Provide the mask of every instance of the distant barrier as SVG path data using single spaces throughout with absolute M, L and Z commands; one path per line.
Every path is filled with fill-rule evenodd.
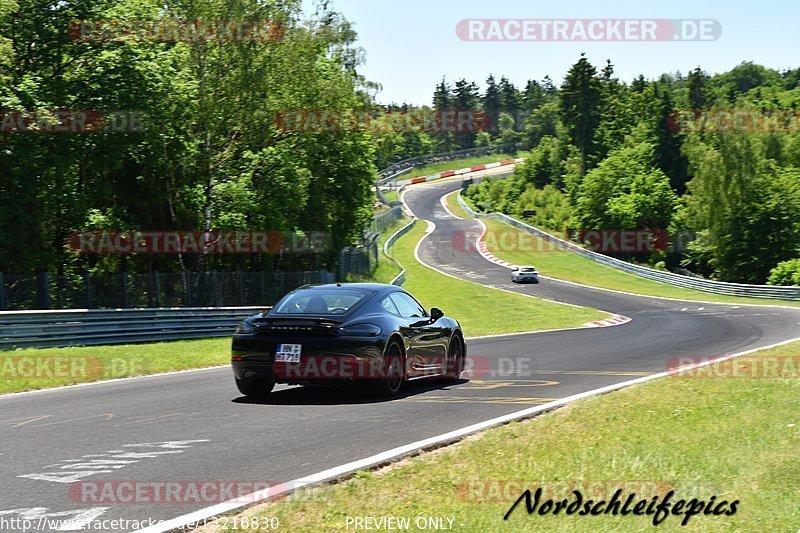
M 556 237 L 542 230 L 515 219 L 502 213 L 494 212 L 488 214 L 478 213 L 471 209 L 458 193 L 458 203 L 471 215 L 477 217 L 487 217 L 501 220 L 517 228 L 532 234 L 545 241 L 607 266 L 644 278 L 677 286 L 725 295 L 788 300 L 800 300 L 800 287 L 775 286 L 731 283 L 697 278 L 637 265 L 583 248 L 576 244 Z
M 10 311 L 0 312 L 0 350 L 35 347 L 59 347 L 79 345 L 95 345 L 120 344 L 198 338 L 221 337 L 231 336 L 239 322 L 244 318 L 270 308 L 262 306 L 217 307 L 109 309 L 42 311 Z
M 389 254 L 389 249 L 395 242 L 398 239 L 412 229 L 418 219 L 414 217 L 408 224 L 393 234 L 390 238 L 385 241 L 383 249 L 384 255 L 388 258 L 402 270 L 389 284 L 400 286 L 404 283 L 406 270 L 398 261 Z

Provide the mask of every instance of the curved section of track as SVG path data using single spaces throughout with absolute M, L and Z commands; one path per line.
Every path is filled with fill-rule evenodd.
M 564 303 L 591 307 L 630 317 L 632 321 L 619 327 L 569 331 L 541 335 L 518 355 L 525 356 L 532 351 L 537 354 L 536 363 L 550 368 L 555 364 L 562 369 L 586 369 L 588 364 L 603 369 L 655 372 L 665 370 L 670 359 L 676 356 L 711 356 L 728 354 L 770 345 L 800 336 L 800 310 L 791 308 L 731 305 L 662 299 L 630 295 L 579 286 L 548 278 L 535 285 L 521 285 L 510 282 L 509 269 L 488 261 L 478 253 L 475 241 L 481 233 L 481 224 L 477 220 L 455 218 L 442 207 L 441 197 L 460 188 L 461 183 L 456 181 L 410 188 L 404 195 L 405 202 L 418 218 L 433 221 L 436 227 L 418 246 L 418 254 L 421 261 L 436 269 L 465 280 Z M 473 355 L 481 346 L 490 351 L 498 344 L 496 340 L 489 339 L 470 342 Z
M 185 515 L 218 502 L 187 499 L 154 503 L 93 499 L 91 490 L 76 489 L 71 481 L 148 483 L 213 481 L 282 483 L 550 401 L 664 370 L 675 355 L 710 355 L 734 353 L 800 336 L 800 310 L 684 302 L 623 295 L 547 280 L 536 286 L 511 285 L 508 270 L 454 244 L 465 230 L 476 229 L 478 222 L 450 217 L 439 202 L 442 195 L 459 187 L 459 182 L 445 182 L 409 189 L 404 198 L 418 217 L 436 222 L 436 229 L 418 246 L 420 260 L 448 274 L 470 281 L 566 303 L 588 306 L 631 317 L 632 321 L 622 326 L 514 335 L 468 340 L 470 357 L 477 361 L 471 376 L 456 383 L 411 382 L 396 401 L 376 401 L 356 389 L 319 389 L 279 386 L 267 401 L 253 402 L 237 393 L 230 369 L 218 368 L 0 398 L 0 429 L 3 439 L 0 479 L 5 489 L 0 497 L 0 514 L 7 518 L 73 511 L 102 519 L 159 520 Z M 116 527 L 121 532 L 135 527 Z

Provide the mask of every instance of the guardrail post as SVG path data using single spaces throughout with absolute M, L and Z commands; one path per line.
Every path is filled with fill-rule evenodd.
M 84 280 L 86 299 L 86 308 L 88 309 L 92 307 L 92 296 L 91 281 L 90 276 L 88 272 L 83 275 Z
M 49 273 L 45 271 L 40 273 L 38 277 L 39 284 L 39 289 L 38 293 L 39 299 L 39 309 L 50 309 L 50 301 L 49 278 Z
M 192 306 L 192 285 L 191 274 L 188 272 L 184 272 L 184 288 L 186 301 L 184 305 L 187 306 Z
M 123 303 L 122 307 L 126 308 L 129 307 L 128 283 L 128 276 L 127 272 L 122 272 L 122 289 Z
M 154 280 L 155 302 L 155 307 L 161 307 L 161 301 L 160 278 L 160 274 L 158 270 L 154 270 Z

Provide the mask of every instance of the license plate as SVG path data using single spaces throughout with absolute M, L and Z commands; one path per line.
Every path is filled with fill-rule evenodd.
M 300 362 L 301 344 L 278 344 L 276 351 L 275 362 L 287 362 L 291 363 Z

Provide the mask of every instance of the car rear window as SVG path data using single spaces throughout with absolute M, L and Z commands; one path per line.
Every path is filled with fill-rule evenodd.
M 529 267 L 523 267 L 525 268 L 521 268 L 520 271 L 523 272 L 529 273 L 536 272 L 535 268 Z
M 330 290 L 311 289 L 293 292 L 285 296 L 274 308 L 271 314 L 289 314 L 338 315 L 346 313 L 363 299 L 367 297 L 368 293 L 360 291 L 342 289 Z

